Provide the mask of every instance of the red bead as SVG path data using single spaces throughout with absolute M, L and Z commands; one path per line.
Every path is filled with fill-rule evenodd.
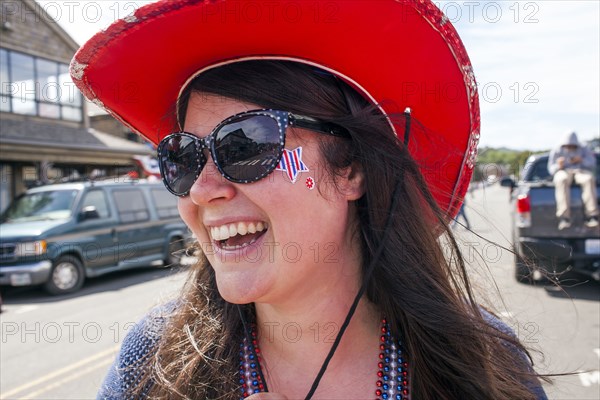
M 404 389 L 403 391 L 403 395 L 407 396 L 408 394 L 408 390 Z
M 376 386 L 381 387 L 383 383 L 381 383 L 383 382 L 379 380 L 376 382 Z
M 386 345 L 382 344 L 379 346 L 380 350 L 384 351 L 385 350 L 385 346 Z
M 386 318 L 383 318 L 382 320 L 382 324 L 386 324 L 387 322 Z
M 378 371 L 377 374 L 378 377 L 383 377 L 383 372 L 382 371 Z
M 403 371 L 403 376 L 407 377 L 405 376 L 407 376 L 407 371 Z
M 382 353 L 380 353 L 379 356 L 380 359 L 384 359 L 384 354 Z
M 380 338 L 380 341 L 385 342 L 386 340 L 385 336 L 382 335 Z
M 260 390 L 264 390 L 264 386 L 261 382 L 261 384 L 259 384 L 259 388 Z
M 256 354 L 260 353 L 260 349 L 259 348 L 255 348 L 255 353 L 258 353 Z
M 377 389 L 375 393 L 377 396 L 381 396 L 382 392 L 380 389 Z
M 386 333 L 387 331 L 385 327 L 382 327 L 381 330 L 382 333 Z

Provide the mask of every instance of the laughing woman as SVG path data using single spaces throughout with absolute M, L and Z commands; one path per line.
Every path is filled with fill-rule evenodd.
M 448 224 L 460 206 L 470 180 L 479 134 L 479 110 L 474 76 L 463 45 L 446 17 L 429 1 L 238 2 L 177 0 L 152 3 L 95 36 L 77 53 L 71 67 L 73 79 L 86 96 L 156 145 L 164 184 L 179 200 L 179 212 L 195 236 L 201 256 L 179 298 L 151 313 L 130 332 L 98 398 L 223 399 L 255 398 L 324 399 L 546 399 L 525 349 L 504 323 L 479 306 L 470 286 L 463 260 Z M 451 251 L 442 251 L 441 240 L 451 244 Z

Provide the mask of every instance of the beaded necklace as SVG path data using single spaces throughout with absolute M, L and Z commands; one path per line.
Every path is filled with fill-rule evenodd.
M 408 364 L 404 355 L 402 342 L 391 334 L 387 320 L 382 319 L 378 361 L 377 365 L 378 369 L 374 393 L 376 400 L 409 400 Z M 241 400 L 252 394 L 264 392 L 265 388 L 261 372 L 261 357 L 255 325 L 250 330 L 251 343 L 246 334 L 240 346 L 240 362 L 239 367 L 241 391 Z

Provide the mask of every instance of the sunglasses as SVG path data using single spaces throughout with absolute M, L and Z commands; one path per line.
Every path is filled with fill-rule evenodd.
M 186 196 L 208 161 L 204 150 L 208 150 L 218 170 L 224 178 L 235 183 L 252 183 L 265 177 L 275 170 L 280 161 L 284 149 L 287 126 L 295 126 L 317 132 L 338 137 L 349 138 L 349 132 L 341 126 L 285 111 L 268 109 L 243 112 L 232 116 L 219 123 L 208 136 L 201 138 L 186 132 L 173 133 L 165 137 L 159 144 L 157 149 L 160 172 L 166 188 L 173 194 L 179 196 Z

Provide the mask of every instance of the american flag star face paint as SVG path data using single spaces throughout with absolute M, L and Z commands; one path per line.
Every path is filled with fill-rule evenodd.
M 298 177 L 301 172 L 308 172 L 309 170 L 305 164 L 302 159 L 302 147 L 298 147 L 293 150 L 284 149 L 282 156 L 278 165 L 276 168 L 277 171 L 284 171 L 292 183 L 296 182 Z

